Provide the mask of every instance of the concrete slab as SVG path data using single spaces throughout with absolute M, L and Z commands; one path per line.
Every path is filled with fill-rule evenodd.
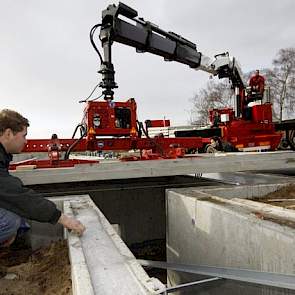
M 64 212 L 77 218 L 85 225 L 87 229 L 83 236 L 80 238 L 72 234 L 68 234 L 68 240 L 71 263 L 74 294 L 80 295 L 91 294 L 101 294 L 105 295 L 112 294 L 137 294 L 160 294 L 166 288 L 159 280 L 149 277 L 138 263 L 133 255 L 101 212 L 90 199 L 84 197 L 82 201 L 64 201 Z
M 202 174 L 202 178 L 205 179 L 220 181 L 224 183 L 236 185 L 246 185 L 269 184 L 293 182 L 295 181 L 295 180 L 294 176 L 275 175 L 271 174 L 264 173 L 258 172 L 260 173 L 254 172 L 256 173 L 246 172 L 237 172 L 233 173 L 229 172 L 223 172 L 219 173 L 206 173 Z
M 114 179 L 125 179 L 147 177 L 154 177 L 180 175 L 206 173 L 226 172 L 247 171 L 252 170 L 256 171 L 270 169 L 295 168 L 295 152 L 285 151 L 284 152 L 246 153 L 232 153 L 226 154 L 222 153 L 212 154 L 199 154 L 189 158 L 176 159 L 170 160 L 160 160 L 129 162 L 111 162 L 88 165 L 78 165 L 73 168 L 45 169 L 38 169 L 31 171 L 16 171 L 12 173 L 21 178 L 25 185 L 72 182 Z
M 294 252 L 295 240 L 295 228 L 277 223 L 274 218 L 267 220 L 254 213 L 260 210 L 264 210 L 273 217 L 293 219 L 295 215 L 295 211 L 282 208 L 271 209 L 261 204 L 244 199 L 264 195 L 277 189 L 287 184 L 242 186 L 227 188 L 211 188 L 199 190 L 195 188 L 168 190 L 166 199 L 167 211 L 167 261 L 174 263 L 193 264 L 223 267 L 230 267 L 286 274 L 295 274 L 295 256 Z M 261 295 L 270 294 L 295 294 L 294 291 L 229 281 L 218 281 L 202 287 L 197 287 L 183 293 L 179 292 L 174 294 L 198 294 L 202 295 L 245 294 L 257 294 Z M 196 280 L 204 277 L 168 271 L 168 281 L 170 285 L 174 285 Z

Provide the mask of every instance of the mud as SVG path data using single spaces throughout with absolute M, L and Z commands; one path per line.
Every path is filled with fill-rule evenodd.
M 71 281 L 71 274 L 70 265 L 68 257 L 68 249 L 66 241 L 58 241 L 45 248 L 42 248 L 34 252 L 29 249 L 22 248 L 18 249 L 13 248 L 11 249 L 0 249 L 0 295 L 41 295 L 39 294 L 46 295 L 68 295 L 72 294 Z

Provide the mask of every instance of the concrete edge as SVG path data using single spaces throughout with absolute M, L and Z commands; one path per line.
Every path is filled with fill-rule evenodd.
M 226 192 L 246 190 L 249 188 L 253 189 L 249 193 L 264 193 L 260 196 L 272 192 L 290 184 L 291 183 L 284 183 L 282 184 L 271 184 L 255 185 L 253 186 L 249 185 L 234 187 L 205 188 L 199 190 L 193 187 L 189 191 L 188 188 L 184 189 L 172 189 L 166 190 L 166 203 L 167 201 L 168 193 L 183 196 L 194 199 L 198 202 L 206 202 L 212 207 L 219 208 L 234 215 L 238 214 L 254 223 L 264 223 L 265 227 L 271 228 L 276 231 L 283 232 L 288 235 L 294 237 L 295 235 L 295 229 L 283 223 L 278 222 L 275 220 L 289 221 L 295 223 L 295 211 L 290 209 L 283 208 L 263 203 L 261 204 L 257 202 L 242 198 L 232 197 L 224 197 L 223 193 Z M 254 212 L 259 212 L 267 218 L 265 219 Z M 272 220 L 267 220 L 268 216 L 274 219 Z M 222 192 L 221 196 L 218 195 L 218 192 Z
M 126 263 L 130 272 L 139 286 L 145 290 L 146 294 L 162 294 L 165 290 L 165 285 L 155 278 L 150 278 L 136 259 L 132 253 L 122 240 L 113 227 L 94 203 L 88 195 L 78 195 L 80 196 L 58 197 L 49 198 L 59 205 L 63 204 L 63 212 L 70 216 L 76 216 L 76 212 L 80 207 L 86 206 L 95 211 L 104 230 L 111 239 L 120 255 L 128 258 Z M 92 295 L 97 294 L 94 289 L 91 274 L 83 249 L 82 240 L 75 235 L 65 230 L 65 237 L 68 241 L 69 255 L 71 266 L 72 283 L 73 291 L 73 295 Z
M 231 187 L 226 187 L 206 188 L 199 190 L 202 192 L 208 193 L 212 195 L 215 195 L 212 193 L 221 191 L 225 192 L 229 192 L 234 191 L 238 192 L 247 191 L 247 195 L 244 197 L 250 198 L 255 196 L 263 190 L 267 191 L 265 192 L 267 193 L 275 191 L 280 188 L 290 185 L 293 182 L 288 182 L 286 183 L 265 184 L 247 185 L 243 185 Z M 195 191 L 200 191 L 196 189 Z
M 173 191 L 182 194 L 188 191 L 193 197 L 202 198 L 206 197 L 211 196 L 217 197 L 225 199 L 232 199 L 237 198 L 231 193 L 234 192 L 239 193 L 243 193 L 243 197 L 240 198 L 243 199 L 260 196 L 274 191 L 278 189 L 289 185 L 294 182 L 282 182 L 284 183 L 266 184 L 262 184 L 248 185 L 248 184 L 236 186 L 229 185 L 219 186 L 209 186 L 211 187 L 206 186 L 197 188 L 196 187 L 186 188 L 174 188 L 166 189 L 166 193 Z
M 79 237 L 70 233 L 65 230 L 65 234 L 67 237 L 69 253 L 69 257 L 71 265 L 71 275 L 72 281 L 73 295 L 94 295 L 95 293 L 92 284 L 87 263 L 84 256 L 83 251 L 82 245 Z M 67 198 L 63 203 L 63 212 L 68 215 L 74 217 L 74 214 L 71 208 L 71 201 L 74 198 Z M 84 196 L 83 202 L 85 199 L 90 200 L 89 195 L 88 197 Z M 79 202 L 76 196 L 76 202 Z
M 165 286 L 158 279 L 149 277 L 142 267 L 137 261 L 133 254 L 122 240 L 113 227 L 99 209 L 90 198 L 86 201 L 96 212 L 100 219 L 102 225 L 105 231 L 111 238 L 119 253 L 123 256 L 130 258 L 127 262 L 130 270 L 139 283 L 150 293 L 148 294 L 160 294 L 166 290 Z

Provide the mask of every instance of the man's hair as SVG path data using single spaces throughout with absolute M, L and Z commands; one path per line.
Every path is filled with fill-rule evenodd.
M 17 112 L 12 110 L 6 109 L 4 109 L 0 111 L 0 137 L 4 133 L 6 129 L 11 129 L 14 134 L 21 132 L 24 128 L 29 126 L 29 121 Z

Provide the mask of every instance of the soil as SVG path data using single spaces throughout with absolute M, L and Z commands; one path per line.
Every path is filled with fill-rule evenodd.
M 135 243 L 129 246 L 129 247 L 131 251 L 137 259 L 151 260 L 162 261 L 166 261 L 166 240 L 164 239 L 154 239 L 156 240 L 151 240 L 139 243 Z M 150 277 L 154 277 L 159 279 L 162 283 L 166 284 L 167 282 L 167 271 L 162 269 L 155 268 L 149 267 L 145 267 L 145 270 Z
M 262 197 L 252 198 L 251 200 L 259 202 L 261 202 L 276 206 L 282 207 L 295 210 L 295 184 L 291 184 L 276 191 L 268 194 Z
M 251 198 L 251 200 L 275 206 L 283 207 L 283 208 L 295 210 L 295 184 L 291 184 L 289 185 L 284 187 L 278 190 L 261 197 Z M 257 218 L 267 220 L 281 225 L 290 227 L 295 229 L 295 222 L 281 217 L 276 217 L 276 216 L 260 212 L 256 211 L 258 212 L 253 212 Z
M 29 249 L 24 247 L 16 247 L 12 244 L 11 249 L 0 249 L 0 295 L 53 295 L 68 295 L 72 294 L 71 279 L 71 272 L 66 241 L 59 241 L 53 243 L 47 247 L 45 247 L 33 252 Z

